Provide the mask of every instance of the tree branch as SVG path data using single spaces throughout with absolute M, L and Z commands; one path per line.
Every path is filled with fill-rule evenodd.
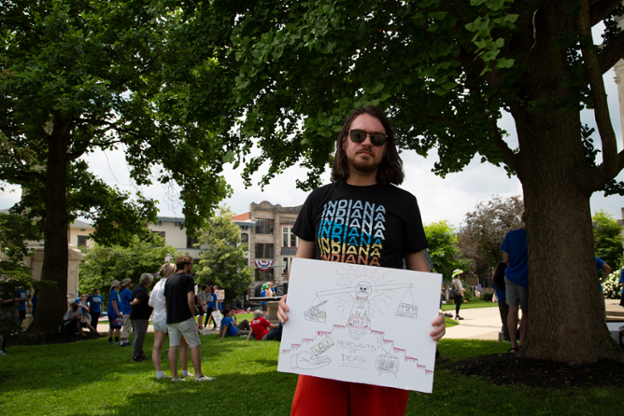
M 0 180 L 6 181 L 10 183 L 28 183 L 33 182 L 37 180 L 41 182 L 41 183 L 45 183 L 45 176 L 37 172 L 28 172 L 11 171 L 7 172 L 0 172 Z
M 606 183 L 616 176 L 618 172 L 618 163 L 616 137 L 610 119 L 608 107 L 601 69 L 593 43 L 591 31 L 590 19 L 589 0 L 580 0 L 581 10 L 578 17 L 579 31 L 582 37 L 587 40 L 583 42 L 582 53 L 585 61 L 584 66 L 584 72 L 588 76 L 594 107 L 595 118 L 601 140 L 603 161 L 601 168 L 603 177 L 601 178 L 600 182 Z
M 511 150 L 504 140 L 503 140 L 501 132 L 496 123 L 496 120 L 492 120 L 494 131 L 494 143 L 501 153 L 502 154 L 504 163 L 516 172 L 518 172 L 520 167 L 520 163 L 518 155 Z
M 621 2 L 621 0 L 600 0 L 596 1 L 592 1 L 590 8 L 590 23 L 592 27 L 606 18 Z
M 601 73 L 604 74 L 616 64 L 620 59 L 624 58 L 624 30 L 623 32 L 618 33 L 613 40 L 605 45 L 601 50 L 598 60 Z M 588 74 L 585 74 L 585 79 L 588 80 Z

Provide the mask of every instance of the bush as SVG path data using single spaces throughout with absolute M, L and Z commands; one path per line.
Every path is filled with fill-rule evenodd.
M 620 275 L 623 269 L 618 269 L 609 275 L 607 279 L 602 283 L 604 296 L 608 299 L 621 299 L 621 294 L 622 287 L 619 283 Z
M 483 293 L 481 297 L 482 300 L 487 302 L 491 302 L 493 298 L 494 294 L 495 293 Z

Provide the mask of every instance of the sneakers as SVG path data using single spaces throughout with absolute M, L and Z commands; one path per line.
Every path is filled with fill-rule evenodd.
M 132 362 L 144 362 L 142 361 L 144 360 L 139 357 L 133 357 L 131 361 Z
M 147 361 L 148 360 L 148 356 L 147 358 L 143 352 L 139 355 L 139 358 L 144 361 Z
M 0 356 L 5 356 L 10 355 L 5 351 L 0 351 Z
M 197 382 L 209 381 L 214 380 L 214 378 L 205 376 L 206 375 L 202 375 L 202 376 L 195 378 L 194 381 Z
M 157 374 L 156 379 L 171 379 L 171 376 L 164 374 L 160 375 L 158 375 Z M 180 380 L 179 378 L 178 380 Z
M 187 381 L 183 378 L 172 378 L 171 381 L 174 382 L 182 382 Z
M 464 318 L 459 316 L 458 314 L 455 318 L 455 320 L 459 320 L 457 321 L 461 320 L 464 320 Z
M 194 374 L 189 372 L 185 373 L 187 374 L 182 373 L 182 377 L 187 377 L 194 376 Z
M 128 341 L 121 341 L 119 345 L 121 346 L 119 347 L 123 347 L 130 346 L 130 342 Z

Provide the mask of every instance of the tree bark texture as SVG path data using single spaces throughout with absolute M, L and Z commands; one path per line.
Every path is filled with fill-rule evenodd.
M 529 70 L 524 73 L 519 83 L 527 101 L 545 100 L 541 107 L 531 108 L 524 102 L 517 102 L 510 108 L 516 122 L 520 148 L 518 174 L 523 187 L 527 226 L 529 273 L 529 325 L 526 348 L 522 354 L 531 357 L 575 364 L 591 363 L 603 358 L 624 361 L 624 355 L 611 338 L 605 323 L 604 299 L 600 290 L 594 258 L 589 198 L 591 194 L 583 182 L 583 174 L 588 168 L 582 147 L 580 114 L 577 108 L 557 108 L 557 105 L 575 93 L 564 83 L 567 69 L 565 50 L 556 47 L 552 31 L 561 29 L 560 13 L 547 9 L 538 11 L 532 25 L 523 29 L 535 35 L 522 37 L 531 40 L 524 45 Z
M 68 223 L 66 189 L 67 179 L 67 152 L 70 132 L 68 123 L 56 121 L 52 135 L 48 137 L 48 154 L 44 194 L 45 204 L 44 233 L 44 256 L 41 275 L 42 285 L 37 313 L 30 330 L 44 333 L 56 331 L 67 309 L 68 244 L 67 237 Z

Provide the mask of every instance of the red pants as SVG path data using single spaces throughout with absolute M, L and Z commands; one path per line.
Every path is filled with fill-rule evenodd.
M 291 416 L 316 416 L 320 415 L 327 416 L 344 416 L 353 415 L 364 416 L 368 415 L 399 416 L 405 416 L 409 397 L 409 390 L 404 390 L 387 387 L 369 385 L 365 384 L 337 381 L 310 376 L 300 375 L 292 405 Z

